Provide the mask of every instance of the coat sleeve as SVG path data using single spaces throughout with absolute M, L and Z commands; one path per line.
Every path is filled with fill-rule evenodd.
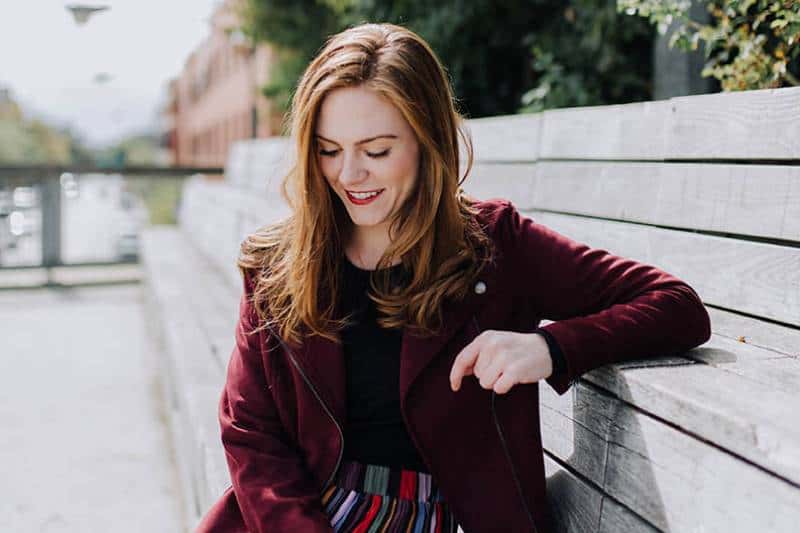
M 498 216 L 499 231 L 520 295 L 537 317 L 555 321 L 541 327 L 559 346 L 566 365 L 562 372 L 552 374 L 546 380 L 559 395 L 563 395 L 578 378 L 587 371 L 609 364 L 634 359 L 682 353 L 709 340 L 711 335 L 710 318 L 698 294 L 684 281 L 654 266 L 614 255 L 603 249 L 594 248 L 572 239 L 520 214 L 511 201 L 505 201 Z
M 330 533 L 332 528 L 321 504 L 321 498 L 299 452 L 291 443 L 277 414 L 271 391 L 267 385 L 258 333 L 249 335 L 257 320 L 251 300 L 252 288 L 249 277 L 245 275 L 243 292 L 240 302 L 240 315 L 235 334 L 235 345 L 228 364 L 226 380 L 219 403 L 219 419 L 222 439 L 235 497 L 248 531 L 252 533 L 283 531 L 324 532 Z

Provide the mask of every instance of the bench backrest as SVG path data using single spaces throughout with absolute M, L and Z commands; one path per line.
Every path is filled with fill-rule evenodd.
M 641 363 L 642 369 L 595 371 L 566 398 L 542 387 L 542 428 L 549 488 L 561 527 L 569 531 L 641 531 L 657 529 L 683 531 L 745 531 L 770 525 L 772 531 L 791 531 L 795 526 L 787 519 L 775 518 L 800 503 L 800 445 L 796 444 L 800 393 L 800 183 L 800 88 L 684 97 L 647 103 L 554 110 L 535 115 L 484 118 L 469 121 L 476 149 L 476 164 L 464 187 L 478 197 L 508 197 L 531 218 L 579 241 L 664 268 L 692 284 L 709 308 L 714 336 L 711 342 L 681 358 Z M 755 497 L 746 489 L 730 489 L 759 485 L 763 491 Z

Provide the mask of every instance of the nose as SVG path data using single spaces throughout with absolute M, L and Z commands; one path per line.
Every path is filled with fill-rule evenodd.
M 366 169 L 362 167 L 361 163 L 355 155 L 346 155 L 343 157 L 343 161 L 339 176 L 339 182 L 346 188 L 354 187 L 363 182 L 367 179 L 368 173 Z

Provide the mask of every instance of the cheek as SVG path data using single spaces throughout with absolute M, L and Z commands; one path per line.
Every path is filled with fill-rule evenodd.
M 318 157 L 318 165 L 320 170 L 328 183 L 332 184 L 335 179 L 336 174 L 336 170 L 335 165 L 330 159 L 322 157 Z
M 409 191 L 414 188 L 415 183 L 418 178 L 418 162 L 414 159 L 404 162 L 404 165 L 402 173 L 400 177 L 403 183 L 403 188 Z

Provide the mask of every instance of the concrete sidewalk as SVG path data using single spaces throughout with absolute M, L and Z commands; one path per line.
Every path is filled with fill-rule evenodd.
M 188 531 L 181 513 L 177 479 L 156 370 L 155 354 L 146 335 L 139 285 L 61 290 L 41 289 L 0 292 L 0 520 L 0 530 L 18 533 L 37 532 L 174 532 Z

